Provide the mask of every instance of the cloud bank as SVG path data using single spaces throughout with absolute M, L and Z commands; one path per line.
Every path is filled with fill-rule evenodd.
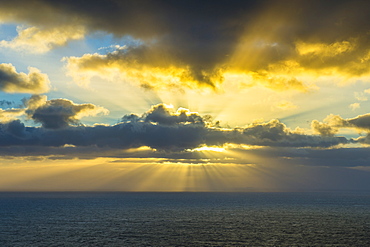
M 164 163 L 169 162 L 181 163 L 258 164 L 271 163 L 289 165 L 348 167 L 368 166 L 370 158 L 367 147 L 370 143 L 368 135 L 353 139 L 349 139 L 336 135 L 338 128 L 352 128 L 356 125 L 364 129 L 367 115 L 348 119 L 344 119 L 339 116 L 330 116 L 323 122 L 313 120 L 311 126 L 317 135 L 307 134 L 298 129 L 292 130 L 275 118 L 267 122 L 252 123 L 242 127 L 230 128 L 221 127 L 219 122 L 214 121 L 210 116 L 204 116 L 184 108 L 174 109 L 171 105 L 162 104 L 154 105 L 147 111 L 140 115 L 136 114 L 130 114 L 124 115 L 119 123 L 112 125 L 101 125 L 85 126 L 76 122 L 84 116 L 105 112 L 103 108 L 89 104 L 77 104 L 64 99 L 47 100 L 46 96 L 35 95 L 30 98 L 24 100 L 25 109 L 19 109 L 18 114 L 25 114 L 34 121 L 41 123 L 42 127 L 28 127 L 19 120 L 14 118 L 0 122 L 0 153 L 8 158 L 17 157 L 37 157 L 42 156 L 49 159 L 70 159 L 74 158 L 91 159 L 102 157 L 108 157 L 120 159 L 145 159 L 149 162 Z M 226 150 L 215 152 L 203 147 L 222 147 Z M 354 144 L 361 144 L 364 146 L 350 147 Z
M 0 147 L 56 147 L 64 149 L 66 145 L 74 147 L 94 147 L 114 149 L 127 149 L 145 147 L 149 147 L 156 150 L 168 152 L 180 152 L 204 146 L 222 146 L 226 144 L 238 144 L 256 146 L 285 147 L 307 147 L 326 148 L 348 143 L 347 139 L 343 137 L 327 136 L 314 136 L 301 133 L 291 130 L 278 120 L 274 120 L 264 123 L 255 123 L 242 127 L 231 129 L 218 127 L 218 124 L 214 124 L 209 116 L 201 116 L 197 113 L 181 108 L 176 111 L 164 104 L 156 105 L 140 116 L 135 114 L 126 115 L 122 118 L 122 122 L 115 125 L 75 126 L 75 121 L 82 115 L 86 115 L 102 111 L 100 108 L 87 104 L 78 105 L 66 100 L 52 100 L 40 102 L 44 98 L 34 96 L 25 103 L 30 107 L 25 111 L 34 121 L 42 123 L 42 127 L 27 127 L 18 120 L 16 120 L 1 124 L 1 136 Z

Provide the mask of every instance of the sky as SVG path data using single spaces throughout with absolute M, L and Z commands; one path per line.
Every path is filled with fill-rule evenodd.
M 244 192 L 370 190 L 370 1 L 236 0 L 203 1 L 140 0 L 130 1 L 100 0 L 0 0 L 0 191 L 231 191 Z

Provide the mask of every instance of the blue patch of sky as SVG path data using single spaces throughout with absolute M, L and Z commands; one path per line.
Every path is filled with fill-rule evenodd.
M 87 36 L 85 41 L 88 46 L 97 52 L 103 54 L 114 51 L 115 50 L 120 47 L 127 46 L 127 47 L 138 46 L 142 45 L 144 43 L 141 39 L 136 39 L 130 35 L 126 35 L 122 37 L 117 37 L 111 34 L 109 34 L 101 32 L 96 32 Z
M 29 65 L 25 63 L 23 59 L 24 55 L 5 47 L 0 47 L 0 63 L 6 63 L 17 64 L 16 68 L 18 72 L 19 70 L 22 71 L 26 72 Z M 17 32 L 17 26 L 19 25 L 13 24 L 1 24 L 0 27 L 0 41 L 2 40 L 9 41 L 16 37 L 18 33 Z
M 0 100 L 0 108 L 3 109 L 8 109 L 10 108 L 17 107 L 14 101 L 4 100 Z
M 29 94 L 11 94 L 3 92 L 0 92 L 0 108 L 3 109 L 15 108 L 19 108 L 23 107 L 22 99 L 24 98 L 28 98 L 29 96 Z M 10 104 L 7 103 L 9 102 Z
M 0 39 L 2 40 L 6 40 L 8 41 L 13 39 L 18 34 L 17 31 L 17 26 L 19 25 L 13 24 L 1 24 L 0 27 Z

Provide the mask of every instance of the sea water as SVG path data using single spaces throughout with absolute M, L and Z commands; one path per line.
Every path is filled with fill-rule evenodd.
M 370 193 L 332 193 L 327 192 L 305 193 L 155 193 L 94 193 L 64 192 L 42 193 L 0 193 L 0 246 L 370 246 Z

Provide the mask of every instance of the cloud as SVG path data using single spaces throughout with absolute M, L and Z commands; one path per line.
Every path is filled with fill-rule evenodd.
M 352 78 L 369 77 L 368 65 L 369 43 L 368 25 L 361 26 L 363 18 L 368 19 L 366 12 L 370 6 L 366 3 L 360 1 L 350 2 L 327 2 L 313 1 L 309 3 L 302 1 L 289 1 L 289 8 L 286 2 L 274 2 L 269 1 L 261 12 L 255 12 L 254 19 L 246 25 L 245 33 L 242 34 L 228 63 L 231 71 L 249 76 L 256 74 L 261 74 L 268 78 L 282 77 L 286 79 L 295 78 L 306 90 L 315 89 L 315 81 L 321 78 L 330 76 L 332 81 L 342 83 Z M 286 85 L 285 89 L 292 88 Z M 272 79 L 271 85 L 275 84 Z M 319 28 L 314 28 L 316 24 Z
M 370 137 L 369 132 L 367 135 L 363 136 L 361 136 L 353 140 L 353 142 L 355 142 L 363 144 L 370 145 Z
M 41 107 L 46 104 L 47 100 L 47 96 L 45 95 L 33 95 L 29 98 L 26 98 L 22 99 L 22 101 L 25 107 L 27 107 L 31 114 L 32 111 L 34 111 L 38 108 Z
M 370 130 L 370 114 L 363 114 L 365 115 L 360 115 L 354 118 L 352 118 L 344 120 L 344 126 L 352 126 L 361 129 L 365 129 Z
M 16 120 L 17 117 L 22 115 L 26 112 L 25 111 L 24 109 L 16 109 L 18 108 L 11 109 L 13 108 L 4 110 L 0 108 L 0 122 L 9 122 L 13 120 Z
M 68 71 L 68 75 L 72 76 L 74 80 L 81 85 L 87 85 L 90 81 L 92 77 L 97 76 L 112 81 L 120 80 L 133 82 L 146 89 L 160 89 L 178 87 L 194 88 L 199 87 L 209 87 L 214 88 L 223 80 L 220 68 L 212 71 L 203 71 L 175 59 L 168 49 L 157 47 L 155 45 L 146 45 L 142 44 L 132 47 L 117 47 L 115 51 L 102 55 L 97 53 L 93 54 L 85 54 L 81 57 L 66 57 L 62 60 L 66 62 L 66 67 Z
M 352 111 L 354 111 L 359 108 L 360 108 L 360 103 L 352 103 L 354 104 L 350 104 L 349 107 Z
M 50 87 L 50 82 L 47 75 L 42 73 L 37 69 L 29 66 L 29 72 L 30 73 L 26 74 L 22 72 L 18 73 L 13 65 L 4 63 L 0 65 L 0 90 L 9 93 L 43 93 L 48 91 Z
M 201 116 L 197 113 L 192 113 L 186 109 L 180 108 L 175 112 L 169 107 L 164 104 L 160 104 L 153 107 L 147 112 L 141 116 L 135 115 L 127 115 L 122 118 L 123 122 L 127 124 L 133 124 L 135 130 L 141 132 L 150 127 L 157 126 L 154 128 L 165 129 L 189 127 L 189 130 L 193 130 L 200 136 L 194 137 L 194 143 L 198 145 L 190 146 L 188 148 L 194 148 L 201 144 L 221 146 L 227 143 L 267 146 L 290 146 L 303 147 L 307 146 L 320 147 L 326 147 L 348 142 L 345 138 L 329 135 L 322 137 L 305 135 L 297 131 L 292 131 L 277 119 L 272 120 L 266 123 L 253 123 L 245 127 L 241 127 L 232 129 L 222 128 L 213 123 L 209 116 Z M 146 143 L 147 146 L 158 148 Z M 190 132 L 187 136 L 193 136 Z
M 224 135 L 225 141 L 230 140 L 230 143 L 264 146 L 296 147 L 328 147 L 348 143 L 347 139 L 342 137 L 321 136 L 313 136 L 304 134 L 299 131 L 294 131 L 286 127 L 287 126 L 276 119 L 273 119 L 266 123 L 254 123 L 242 128 L 238 128 L 228 131 L 217 132 L 210 131 L 209 144 L 213 145 L 218 144 L 217 138 L 213 139 L 213 134 L 218 138 L 220 134 Z
M 274 107 L 279 109 L 282 110 L 286 110 L 295 109 L 298 107 L 295 104 L 289 101 L 284 100 L 282 101 L 281 101 L 276 104 L 275 105 Z
M 237 52 L 228 63 L 229 67 L 224 76 L 228 81 L 228 75 L 234 76 L 238 76 L 245 86 L 252 86 L 261 85 L 277 91 L 292 90 L 296 90 L 304 92 L 317 90 L 318 88 L 315 83 L 320 78 L 330 77 L 332 81 L 343 84 L 351 79 L 367 78 L 370 74 L 367 68 L 370 64 L 370 60 L 366 59 L 364 53 L 369 53 L 368 45 L 370 38 L 365 44 L 360 44 L 360 41 L 356 40 L 328 43 L 323 42 L 319 43 L 299 42 L 294 43 L 291 39 L 288 44 L 276 44 L 274 52 L 262 50 L 267 53 L 261 58 L 258 56 L 254 58 L 257 61 L 252 62 L 244 55 L 253 53 L 253 44 L 247 43 L 244 48 Z M 279 59 L 273 57 L 268 53 L 277 53 L 281 54 Z M 358 94 L 355 98 L 365 101 L 365 97 Z
M 57 129 L 68 127 L 70 124 L 75 125 L 79 124 L 79 119 L 83 117 L 90 116 L 94 116 L 100 113 L 106 114 L 109 112 L 105 108 L 96 106 L 92 104 L 75 104 L 71 101 L 66 99 L 58 99 L 46 100 L 46 96 L 33 95 L 30 99 L 24 101 L 27 108 L 26 112 L 30 119 L 31 117 L 36 123 L 41 123 L 44 128 Z
M 84 38 L 86 31 L 83 26 L 67 25 L 60 26 L 49 28 L 29 27 L 25 28 L 21 27 L 17 27 L 18 36 L 13 39 L 14 40 L 8 41 L 4 40 L 0 41 L 0 47 L 6 47 L 18 50 L 25 50 L 31 53 L 44 53 L 49 51 L 57 47 L 64 46 L 71 40 L 79 40 Z
M 365 130 L 370 131 L 370 114 L 359 115 L 359 116 L 352 118 L 344 119 L 338 115 L 334 115 L 332 114 L 328 116 L 323 120 L 326 122 L 331 126 L 341 128 L 355 128 L 361 130 Z
M 205 122 L 202 116 L 195 112 L 191 112 L 187 109 L 183 108 L 179 108 L 176 112 L 172 113 L 172 107 L 164 104 L 159 104 L 152 107 L 149 111 L 144 114 L 143 119 L 146 122 L 152 122 L 165 125 L 188 124 L 198 124 L 204 126 Z M 123 120 L 126 118 L 124 116 Z
M 287 73 L 283 68 L 293 65 L 286 65 L 292 62 L 290 60 L 289 62 L 276 65 L 272 64 L 266 69 L 262 69 L 257 71 L 241 69 L 237 66 L 231 69 L 227 70 L 222 75 L 225 81 L 235 82 L 239 84 L 243 89 L 243 87 L 247 88 L 251 87 L 260 86 L 277 91 L 284 91 L 293 90 L 303 92 L 307 92 L 316 90 L 317 88 L 314 84 L 306 83 L 302 80 L 296 78 L 296 72 L 299 72 L 300 68 L 297 67 L 294 73 Z
M 335 115 L 331 114 L 324 119 L 325 120 L 323 121 L 327 123 L 327 125 L 332 127 L 333 128 L 351 128 L 356 130 L 359 132 L 363 132 L 363 131 L 367 132 L 367 136 L 361 136 L 357 138 L 351 139 L 351 142 L 365 144 L 370 144 L 370 114 L 366 114 L 357 116 L 353 118 L 349 118 L 345 119 L 338 115 Z
M 354 95 L 357 100 L 362 101 L 366 101 L 369 99 L 365 96 L 366 90 L 363 92 L 355 92 Z
M 330 137 L 335 135 L 338 131 L 338 130 L 332 127 L 328 124 L 320 122 L 316 120 L 313 120 L 311 123 L 311 128 L 313 129 L 314 133 L 320 134 L 322 136 L 326 136 Z
M 0 11 L 0 23 L 10 23 L 21 24 L 17 26 L 17 31 L 18 35 L 13 39 L 9 41 L 5 40 L 0 41 L 0 46 L 19 50 L 23 50 L 32 53 L 43 53 L 60 46 L 65 46 L 69 41 L 83 39 L 87 32 L 83 19 L 79 17 L 77 13 L 73 13 L 61 8 L 51 1 L 35 0 L 26 1 L 24 0 L 19 0 L 12 2 L 2 0 L 0 3 L 2 7 Z
M 44 127 L 27 127 L 17 119 L 6 123 L 0 123 L 0 143 L 1 149 L 6 149 L 9 155 L 40 155 L 45 150 L 44 155 L 58 154 L 68 156 L 70 154 L 77 157 L 90 153 L 91 157 L 125 155 L 129 156 L 129 150 L 146 147 L 151 151 L 144 154 L 150 157 L 176 157 L 176 153 L 182 153 L 197 148 L 207 146 L 221 146 L 233 144 L 238 145 L 273 147 L 281 148 L 285 147 L 298 148 L 326 148 L 348 143 L 347 139 L 343 137 L 325 136 L 313 136 L 304 134 L 298 131 L 291 130 L 278 120 L 273 120 L 263 123 L 255 123 L 242 127 L 230 129 L 220 127 L 212 122 L 211 118 L 182 108 L 176 110 L 164 104 L 155 105 L 149 110 L 141 115 L 132 114 L 126 115 L 122 118 L 122 122 L 115 125 L 96 125 L 92 126 L 74 125 L 78 118 L 78 113 L 91 114 L 91 112 L 83 112 L 97 108 L 86 104 L 78 105 L 66 100 L 50 100 L 39 106 L 35 107 L 43 98 L 34 96 L 27 102 L 33 102 L 34 106 L 28 113 L 34 120 L 42 123 Z
M 0 19 L 4 22 L 27 24 L 13 41 L 5 41 L 1 44 L 16 47 L 38 47 L 35 51 L 46 51 L 96 32 L 110 33 L 117 37 L 129 36 L 141 41 L 141 46 L 130 46 L 124 51 L 119 50 L 103 55 L 89 54 L 79 57 L 71 57 L 67 59 L 71 74 L 77 82 L 84 76 L 87 82 L 92 76 L 98 76 L 112 80 L 117 77 L 136 82 L 144 88 L 162 89 L 163 85 L 195 88 L 204 86 L 214 89 L 219 88 L 224 80 L 233 80 L 235 74 L 244 86 L 263 86 L 273 90 L 298 90 L 304 92 L 316 89 L 314 81 L 319 77 L 330 76 L 342 81 L 365 76 L 369 76 L 370 50 L 368 45 L 370 40 L 368 11 L 370 7 L 366 1 L 312 1 L 308 2 L 302 1 L 216 1 L 144 1 L 125 3 L 118 1 L 92 1 L 87 4 L 83 1 L 60 1 L 30 0 L 6 1 L 1 1 Z
M 355 47 L 354 44 L 348 41 L 340 41 L 342 42 L 337 42 L 329 44 L 317 43 L 313 43 L 297 42 L 296 44 L 296 48 L 299 55 L 309 55 L 321 57 L 334 57 L 344 53 L 352 51 Z

